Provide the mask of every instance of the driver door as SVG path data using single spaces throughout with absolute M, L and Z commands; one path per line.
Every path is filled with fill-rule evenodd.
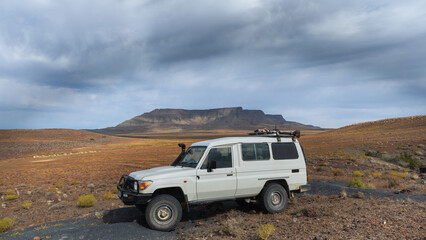
M 219 147 L 211 148 L 202 165 L 197 171 L 197 196 L 198 200 L 216 200 L 223 199 L 235 196 L 236 188 L 236 176 L 235 167 L 233 162 L 232 151 L 232 146 L 225 147 Z M 208 162 L 213 160 L 216 161 L 216 168 L 209 172 L 208 173 L 207 168 Z

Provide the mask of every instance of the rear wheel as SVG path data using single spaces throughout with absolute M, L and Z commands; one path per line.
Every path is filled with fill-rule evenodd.
M 284 211 L 287 205 L 288 201 L 288 196 L 287 192 L 283 186 L 279 184 L 275 183 L 274 183 L 267 185 L 262 191 L 260 195 L 260 202 L 265 210 L 270 213 L 276 213 Z
M 180 202 L 174 197 L 170 195 L 164 194 L 163 195 L 159 195 L 153 198 L 148 204 L 145 211 L 145 217 L 146 221 L 150 228 L 161 231 L 170 231 L 174 229 L 180 221 L 182 217 L 182 208 Z

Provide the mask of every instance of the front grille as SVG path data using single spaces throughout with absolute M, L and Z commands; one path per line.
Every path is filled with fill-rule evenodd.
M 138 192 L 134 190 L 134 184 L 136 181 L 137 187 L 138 190 L 139 186 L 138 181 L 133 178 L 127 175 L 123 175 L 120 180 L 117 187 L 119 187 L 117 188 L 123 191 L 125 191 Z

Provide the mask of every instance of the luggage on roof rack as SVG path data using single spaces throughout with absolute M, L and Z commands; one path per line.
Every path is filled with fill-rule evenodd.
M 278 141 L 280 141 L 280 137 L 290 137 L 294 139 L 295 138 L 300 138 L 300 130 L 290 131 L 281 131 L 278 129 L 271 130 L 264 128 L 262 129 L 255 129 L 253 133 L 249 133 L 249 135 L 263 136 L 266 137 L 277 137 L 278 139 Z

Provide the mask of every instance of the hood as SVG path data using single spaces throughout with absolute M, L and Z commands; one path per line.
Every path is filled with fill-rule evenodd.
M 160 167 L 134 172 L 128 175 L 138 180 L 150 180 L 164 178 L 168 178 L 175 177 L 183 175 L 188 175 L 189 170 L 190 171 L 194 171 L 194 175 L 195 173 L 195 168 L 191 168 L 178 166 L 162 166 L 164 167 Z

